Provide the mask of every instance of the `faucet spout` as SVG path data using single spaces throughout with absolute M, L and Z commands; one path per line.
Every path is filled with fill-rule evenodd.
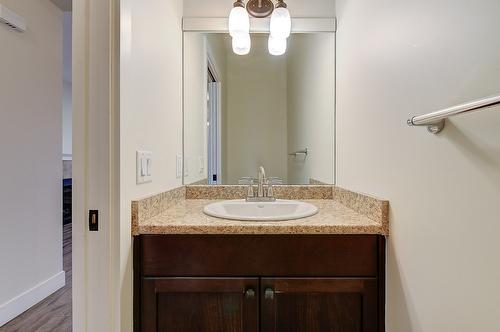
M 250 182 L 247 179 L 243 178 L 240 181 L 240 183 L 245 184 L 250 184 L 249 189 L 246 200 L 248 202 L 274 202 L 275 200 L 273 193 L 272 185 L 278 183 L 282 183 L 279 181 L 277 181 L 277 178 L 267 178 L 266 173 L 264 167 L 260 166 L 258 170 L 258 186 L 257 193 L 258 194 L 254 195 L 253 188 L 254 179 L 252 177 Z
M 264 184 L 266 176 L 265 170 L 263 166 L 261 166 L 259 167 L 258 178 L 258 191 L 257 196 L 260 197 L 264 197 Z

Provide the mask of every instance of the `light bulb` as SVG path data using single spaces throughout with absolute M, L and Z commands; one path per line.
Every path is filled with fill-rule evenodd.
M 291 33 L 291 17 L 288 8 L 280 7 L 275 9 L 271 17 L 270 26 L 270 34 L 274 37 L 283 39 L 289 37 Z
M 249 54 L 251 47 L 251 40 L 250 35 L 248 32 L 247 34 L 243 34 L 235 35 L 232 39 L 232 44 L 233 52 L 238 55 L 245 55 Z
M 269 52 L 271 55 L 278 56 L 282 55 L 286 52 L 287 46 L 287 39 L 285 38 L 277 38 L 271 35 L 269 37 L 268 46 Z
M 236 6 L 232 9 L 229 16 L 229 32 L 231 37 L 235 37 L 237 35 L 244 34 L 248 34 L 250 30 L 250 22 L 248 14 L 245 8 Z

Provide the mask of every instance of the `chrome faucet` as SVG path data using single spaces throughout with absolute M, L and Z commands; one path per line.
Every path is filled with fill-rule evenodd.
M 257 196 L 260 197 L 264 197 L 264 187 L 266 180 L 266 175 L 265 170 L 263 166 L 261 166 L 259 167 L 258 176 L 258 185 Z
M 239 183 L 242 184 L 248 185 L 248 188 L 246 200 L 248 202 L 271 202 L 275 201 L 273 190 L 273 184 L 282 184 L 282 180 L 278 178 L 267 178 L 266 173 L 264 167 L 260 166 L 258 172 L 258 179 L 254 179 L 247 177 L 240 179 Z M 254 183 L 258 180 L 257 185 L 257 192 L 255 195 L 254 187 Z

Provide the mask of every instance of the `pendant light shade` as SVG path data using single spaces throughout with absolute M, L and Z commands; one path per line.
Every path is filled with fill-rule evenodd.
M 238 35 L 249 34 L 250 28 L 250 23 L 249 16 L 245 8 L 239 6 L 235 6 L 231 11 L 229 17 L 229 32 L 232 38 Z
M 270 24 L 270 34 L 274 37 L 282 39 L 290 37 L 291 31 L 291 17 L 289 12 L 286 7 L 277 7 L 274 11 L 271 17 Z
M 251 47 L 251 41 L 250 34 L 248 33 L 246 34 L 241 34 L 235 35 L 232 39 L 232 44 L 233 52 L 238 55 L 245 55 L 249 54 Z
M 232 38 L 232 48 L 234 53 L 238 55 L 245 55 L 249 54 L 251 48 L 250 27 L 250 19 L 249 14 L 256 18 L 262 18 L 271 16 L 270 23 L 270 31 L 268 44 L 268 48 L 271 55 L 278 56 L 285 54 L 287 47 L 287 38 L 290 38 L 292 25 L 290 13 L 284 0 L 276 0 L 276 6 L 273 5 L 274 0 L 249 0 L 246 6 L 244 0 L 235 0 L 234 4 L 229 16 L 228 23 L 229 34 Z
M 269 52 L 271 55 L 278 56 L 285 54 L 287 47 L 287 39 L 285 38 L 278 38 L 271 35 L 269 37 L 268 46 Z

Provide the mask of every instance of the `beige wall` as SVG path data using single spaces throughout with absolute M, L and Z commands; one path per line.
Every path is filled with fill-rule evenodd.
M 287 165 L 288 171 L 288 183 L 299 184 L 309 183 L 310 179 L 326 183 L 333 183 L 334 137 L 334 118 L 335 66 L 334 33 L 315 34 L 293 34 L 290 39 L 287 55 L 287 101 L 288 109 L 287 126 L 288 148 L 289 152 L 308 149 L 308 156 L 298 155 L 297 157 L 289 156 Z
M 229 49 L 227 59 L 227 124 L 225 129 L 227 133 L 227 166 L 226 171 L 227 183 L 236 184 L 241 177 L 248 176 L 257 176 L 258 166 L 265 166 L 268 176 L 277 176 L 287 180 L 286 169 L 287 148 L 286 135 L 286 58 L 269 56 L 267 45 L 267 35 L 252 35 L 252 45 L 251 56 L 237 56 Z
M 121 318 L 121 331 L 132 331 L 132 266 L 131 223 L 130 205 L 132 200 L 162 192 L 182 185 L 182 179 L 176 177 L 176 155 L 182 155 L 182 5 L 182 0 L 160 0 L 148 1 L 147 5 L 138 0 L 122 0 L 121 5 L 120 108 L 120 112 L 121 198 L 120 261 L 120 278 Z M 136 150 L 147 150 L 153 152 L 152 182 L 136 186 Z
M 184 184 L 191 184 L 207 178 L 206 156 L 207 154 L 207 79 L 207 45 L 206 35 L 199 33 L 184 33 L 184 138 L 184 166 L 185 170 L 184 179 Z
M 207 111 L 207 87 L 208 55 L 210 55 L 222 86 L 222 114 L 225 114 L 224 110 L 226 106 L 226 58 L 227 54 L 226 39 L 225 34 L 208 34 L 192 32 L 185 32 L 184 37 L 184 156 L 185 167 L 188 173 L 184 177 L 184 184 L 198 183 L 207 179 Z M 222 150 L 226 145 L 224 140 L 225 132 L 222 130 Z M 226 122 L 222 118 L 222 128 Z M 222 157 L 226 156 L 222 152 Z M 203 164 L 203 169 L 199 166 Z
M 337 112 L 338 144 L 338 182 L 341 186 L 377 195 L 389 199 L 391 206 L 391 235 L 388 242 L 387 291 L 387 331 L 392 332 L 498 331 L 500 312 L 499 215 L 500 189 L 500 108 L 493 109 L 453 118 L 440 135 L 429 134 L 425 128 L 409 128 L 405 120 L 412 115 L 422 114 L 459 103 L 500 92 L 500 2 L 496 0 L 449 0 L 399 1 L 339 0 L 337 6 L 339 23 L 337 36 L 338 104 Z
M 63 137 L 62 148 L 63 158 L 65 156 L 70 157 L 72 154 L 72 83 L 70 82 L 64 81 L 63 84 L 62 111 L 63 109 L 62 118 L 62 133 Z
M 9 309 L 7 302 L 62 272 L 62 195 L 61 191 L 62 163 L 62 12 L 48 0 L 32 1 L 2 0 L 1 3 L 25 18 L 29 27 L 25 33 L 14 32 L 2 24 L 0 28 L 1 59 L 0 64 L 0 152 L 2 159 L 0 170 L 0 208 L 2 212 L 0 219 L 1 230 L 0 235 L 0 323 L 4 317 L 4 311 Z
M 184 17 L 227 17 L 232 7 L 234 1 L 220 0 L 184 0 Z M 306 1 L 302 0 L 287 0 L 286 3 L 287 3 L 292 15 L 296 17 L 335 17 L 335 0 L 310 0 Z
M 226 183 L 227 177 L 225 170 L 227 169 L 227 133 L 225 129 L 227 126 L 227 87 L 228 83 L 227 78 L 227 60 L 229 44 L 229 36 L 226 34 L 207 34 L 207 51 L 209 54 L 218 73 L 221 84 L 222 105 L 221 106 L 221 151 L 222 183 Z

